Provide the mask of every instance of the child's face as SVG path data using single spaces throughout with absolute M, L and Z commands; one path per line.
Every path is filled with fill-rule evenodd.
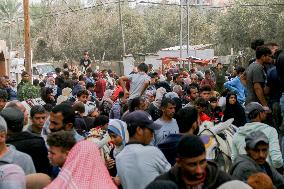
M 214 101 L 210 102 L 212 108 L 215 109 L 216 108 L 218 104 L 217 105 L 217 101 Z
M 82 103 L 86 104 L 88 100 L 88 95 L 83 94 L 83 96 L 82 94 L 79 98 L 78 96 L 78 101 L 82 102 Z
M 122 137 L 117 135 L 113 133 L 109 133 L 110 139 L 111 137 L 111 143 L 112 141 L 114 145 L 117 146 L 121 146 L 123 141 Z

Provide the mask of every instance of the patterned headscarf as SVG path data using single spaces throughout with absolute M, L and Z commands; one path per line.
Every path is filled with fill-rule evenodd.
M 59 174 L 56 179 L 55 179 L 46 187 L 43 189 L 53 189 L 57 188 L 64 189 L 117 189 L 117 188 L 112 180 L 110 175 L 102 159 L 98 148 L 95 143 L 87 140 L 82 141 L 77 143 L 71 150 L 68 154 L 67 158 Z

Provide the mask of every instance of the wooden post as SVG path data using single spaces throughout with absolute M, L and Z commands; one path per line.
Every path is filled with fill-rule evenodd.
M 30 34 L 30 23 L 29 6 L 29 0 L 23 0 L 24 14 L 24 40 L 25 58 L 25 69 L 32 77 L 31 66 L 31 51 Z M 31 76 L 30 79 L 32 78 Z

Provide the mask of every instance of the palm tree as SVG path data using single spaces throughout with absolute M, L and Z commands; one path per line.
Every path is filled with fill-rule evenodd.
M 18 14 L 20 13 L 20 9 L 22 4 L 19 0 L 0 0 L 0 17 L 3 22 L 8 26 L 9 32 L 9 46 L 11 51 L 12 49 L 12 28 L 13 24 L 18 23 Z

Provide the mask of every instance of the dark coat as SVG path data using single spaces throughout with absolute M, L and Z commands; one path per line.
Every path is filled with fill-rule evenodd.
M 12 144 L 17 150 L 27 154 L 31 156 L 32 159 L 35 166 L 37 174 L 38 173 L 44 173 L 50 175 L 51 171 L 51 166 L 48 159 L 48 152 L 43 138 L 35 135 L 31 133 L 25 131 L 15 134 L 14 134 L 7 139 L 6 143 L 8 144 Z
M 232 180 L 232 177 L 228 174 L 223 171 L 220 170 L 215 163 L 207 161 L 207 173 L 206 178 L 204 182 L 203 189 L 215 189 L 217 188 L 224 183 L 228 182 L 228 181 Z M 171 168 L 168 172 L 157 177 L 155 180 L 168 180 L 172 181 L 177 184 L 179 189 L 187 189 L 187 187 L 186 185 L 181 178 L 180 174 L 180 170 L 178 166 L 175 165 L 175 166 Z

